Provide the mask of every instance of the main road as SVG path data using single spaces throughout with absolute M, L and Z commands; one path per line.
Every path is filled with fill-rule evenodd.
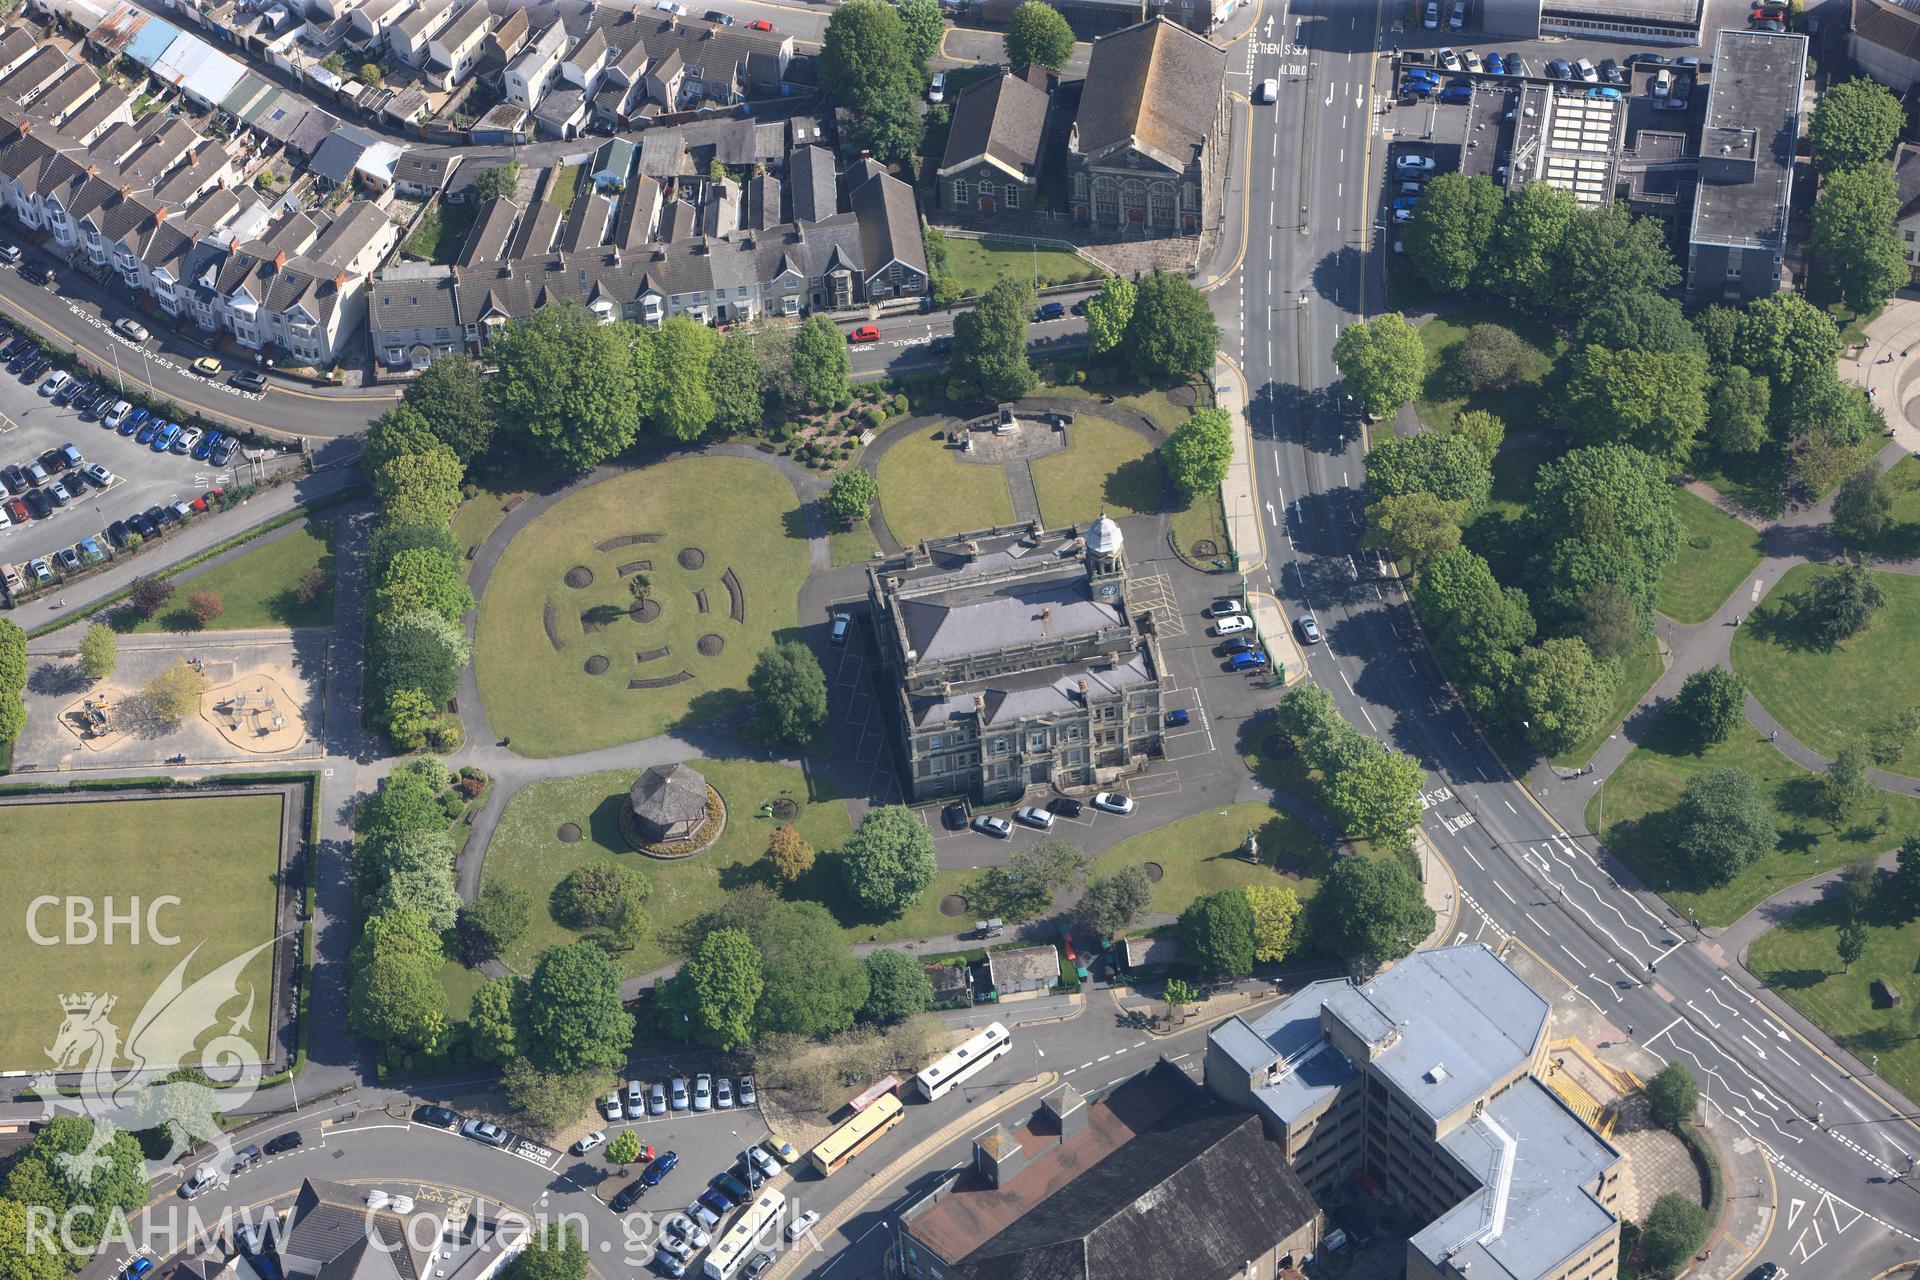
M 1342 0 L 1296 0 L 1291 6 L 1269 3 L 1233 64 L 1232 87 L 1247 90 L 1269 77 L 1280 82 L 1279 104 L 1253 107 L 1246 155 L 1247 249 L 1241 280 L 1216 294 L 1227 342 L 1246 375 L 1268 555 L 1255 584 L 1316 617 L 1327 642 L 1310 651 L 1309 667 L 1349 721 L 1421 760 L 1431 773 L 1423 826 L 1453 866 L 1466 902 L 1462 937 L 1518 941 L 1555 969 L 1611 1026 L 1610 1037 L 1632 1040 L 1663 1061 L 1682 1061 L 1703 1081 L 1722 1141 L 1743 1132 L 1770 1154 L 1780 1211 L 1760 1255 L 1794 1274 L 1866 1276 L 1920 1251 L 1920 1187 L 1899 1178 L 1920 1148 L 1920 1129 L 1864 1079 L 1774 1017 L 1756 997 L 1754 980 L 1654 895 L 1622 885 L 1584 833 L 1567 833 L 1512 777 L 1484 742 L 1426 651 L 1399 584 L 1370 574 L 1360 552 L 1365 429 L 1340 396 L 1330 352 L 1342 326 L 1384 309 L 1384 233 L 1377 216 L 1386 159 L 1380 94 L 1391 89 L 1383 6 Z

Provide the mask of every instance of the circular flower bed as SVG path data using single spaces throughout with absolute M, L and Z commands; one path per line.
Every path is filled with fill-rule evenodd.
M 725 644 L 724 638 L 716 634 L 708 633 L 699 637 L 696 644 L 699 653 L 709 657 L 716 656 L 723 651 Z
M 700 547 L 688 547 L 680 550 L 677 555 L 677 560 L 682 569 L 697 570 L 703 567 L 705 562 L 705 553 Z
M 602 675 L 609 669 L 610 664 L 608 658 L 602 655 L 593 655 L 586 659 L 583 665 L 583 670 L 590 675 Z
M 943 897 L 938 904 L 939 911 L 944 916 L 956 918 L 964 917 L 969 914 L 969 904 L 963 896 L 955 894 L 950 894 Z
M 594 580 L 594 574 L 590 568 L 580 565 L 576 565 L 567 570 L 564 576 L 564 580 L 567 586 L 576 589 L 583 589 L 591 585 Z
M 567 823 L 560 826 L 556 833 L 557 840 L 569 844 L 578 842 L 582 837 L 582 828 L 576 824 Z

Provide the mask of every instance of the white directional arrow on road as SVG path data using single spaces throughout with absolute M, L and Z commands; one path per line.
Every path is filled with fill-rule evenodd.
M 1269 500 L 1264 503 L 1269 515 L 1270 525 L 1277 526 L 1277 518 L 1273 501 Z
M 1739 1037 L 1747 1043 L 1758 1055 L 1764 1061 L 1767 1057 L 1767 1053 L 1754 1040 L 1742 1033 Z

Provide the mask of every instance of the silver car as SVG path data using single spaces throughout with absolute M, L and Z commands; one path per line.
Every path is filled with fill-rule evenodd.
M 689 1098 L 687 1082 L 685 1078 L 676 1076 L 670 1081 L 671 1108 L 675 1111 L 682 1111 L 687 1109 L 689 1105 Z
M 649 1093 L 647 1113 L 656 1116 L 665 1114 L 669 1108 L 665 1083 L 656 1081 L 652 1085 Z
M 1043 807 L 1031 805 L 1018 807 L 1014 812 L 1014 818 L 1022 824 L 1043 830 L 1050 830 L 1054 823 L 1054 815 Z
M 695 1078 L 692 1103 L 693 1110 L 703 1112 L 711 1110 L 713 1106 L 712 1076 L 706 1073 L 700 1073 Z
M 644 1082 L 637 1080 L 629 1080 L 626 1092 L 626 1110 L 629 1117 L 637 1118 L 644 1114 L 646 1086 Z

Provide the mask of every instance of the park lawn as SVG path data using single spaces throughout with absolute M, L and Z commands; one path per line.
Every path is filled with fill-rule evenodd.
M 867 521 L 858 521 L 849 528 L 830 530 L 829 535 L 830 564 L 834 567 L 870 561 L 881 549 Z
M 1857 1056 L 1870 1061 L 1877 1057 L 1876 1070 L 1909 1098 L 1920 1093 L 1920 1021 L 1916 1020 L 1913 957 L 1920 952 L 1920 919 L 1899 924 L 1869 920 L 1863 954 L 1848 972 L 1839 960 L 1836 943 L 1845 905 L 1837 897 L 1817 903 L 1763 934 L 1750 947 L 1745 961 L 1752 972 L 1824 1031 Z M 1875 1007 L 1870 984 L 1878 977 L 1903 994 L 1903 1007 Z
M 177 590 L 166 608 L 151 618 L 141 618 L 131 609 L 118 610 L 112 617 L 118 631 L 137 633 L 203 630 L 188 611 L 187 600 L 194 592 L 211 591 L 219 595 L 225 611 L 206 628 L 216 630 L 253 630 L 331 625 L 334 619 L 334 522 L 316 521 L 283 536 L 261 541 L 225 563 L 199 573 L 190 572 L 173 580 Z M 311 601 L 301 602 L 296 595 L 300 577 L 317 566 L 325 571 L 324 585 Z
M 1548 326 L 1531 316 L 1498 304 L 1486 303 L 1457 306 L 1421 325 L 1419 332 L 1428 357 L 1428 373 L 1415 410 L 1429 430 L 1446 430 L 1463 409 L 1477 409 L 1491 412 L 1502 420 L 1510 434 L 1524 431 L 1551 421 L 1552 414 L 1545 398 L 1550 373 L 1567 346 Z M 1454 383 L 1449 354 L 1464 340 L 1472 327 L 1485 322 L 1509 328 L 1534 348 L 1534 357 L 1515 386 L 1467 396 Z
M 1804 564 L 1791 570 L 1738 629 L 1732 643 L 1732 663 L 1762 705 L 1801 743 L 1832 759 L 1847 742 L 1866 735 L 1917 700 L 1911 684 L 1914 638 L 1920 625 L 1920 579 L 1897 572 L 1875 572 L 1872 576 L 1888 603 L 1862 633 L 1828 651 L 1812 645 L 1792 616 L 1792 601 L 1826 569 Z M 1920 753 L 1910 744 L 1900 760 L 1878 767 L 1920 778 Z
M 1761 561 L 1764 551 L 1761 534 L 1691 492 L 1676 488 L 1673 493 L 1682 536 L 1678 554 L 1665 568 L 1658 583 L 1657 611 L 1681 623 L 1696 624 L 1712 616 Z
M 647 906 L 652 925 L 649 935 L 636 949 L 616 955 L 630 977 L 679 959 L 679 930 L 691 919 L 720 905 L 728 890 L 769 875 L 762 860 L 774 822 L 760 812 L 762 805 L 786 796 L 802 804 L 793 825 L 817 852 L 816 868 L 785 894 L 822 900 L 846 925 L 872 927 L 847 908 L 839 889 L 835 855 L 853 833 L 845 805 L 825 783 L 788 766 L 759 761 L 691 761 L 721 795 L 727 807 L 727 828 L 713 848 L 681 860 L 652 859 L 631 849 L 620 830 L 620 813 L 636 771 L 597 772 L 529 784 L 510 801 L 492 837 L 485 863 L 485 877 L 520 886 L 534 898 L 533 925 L 503 959 L 516 971 L 528 974 L 543 949 L 584 936 L 554 920 L 546 908 L 553 890 L 568 873 L 586 863 L 610 858 L 641 870 L 652 888 Z M 567 822 L 580 826 L 583 835 L 577 843 L 562 843 L 556 832 Z
M 1069 252 L 1002 240 L 977 240 L 949 235 L 949 275 L 964 298 L 986 293 L 1003 276 L 1033 283 L 1036 276 L 1039 287 L 1097 279 L 1103 274 L 1097 266 Z
M 449 958 L 443 962 L 439 972 L 439 981 L 447 1001 L 447 1015 L 450 1022 L 463 1023 L 468 1020 L 474 993 L 489 980 L 487 975 L 479 970 L 468 968 L 458 960 Z
M 894 538 L 907 547 L 925 539 L 1012 523 L 1014 512 L 1002 467 L 960 462 L 945 438 L 935 439 L 932 430 L 921 430 L 900 437 L 878 462 L 877 475 L 881 507 Z
M 797 593 L 807 574 L 807 547 L 791 484 L 770 466 L 748 458 L 704 457 L 661 462 L 602 481 L 561 500 L 516 534 L 498 560 L 480 605 L 476 637 L 476 677 L 491 725 L 523 756 L 562 755 L 645 738 L 725 712 L 741 703 L 747 676 L 762 649 L 797 623 Z M 604 607 L 623 610 L 633 602 L 626 567 L 645 560 L 659 616 L 643 624 L 620 614 L 591 632 L 586 612 Z M 724 575 L 731 570 L 740 586 L 743 620 L 733 620 Z M 664 679 L 682 672 L 693 678 L 662 687 L 630 689 L 630 679 Z M 564 578 L 576 566 L 591 570 L 592 585 L 576 590 Z M 705 560 L 697 570 L 680 566 L 679 551 L 698 548 Z M 725 642 L 719 654 L 701 654 L 695 643 L 709 634 Z M 658 539 L 600 550 L 600 544 L 639 533 Z M 596 676 L 583 669 L 588 657 L 605 657 L 609 669 Z M 559 647 L 549 638 L 545 616 L 550 609 Z
M 1784 451 L 1776 444 L 1771 443 L 1755 453 L 1740 455 L 1722 455 L 1709 451 L 1690 462 L 1688 469 L 1692 476 L 1742 507 L 1762 517 L 1777 518 L 1783 513 L 1783 492 L 1787 465 Z
M 1210 385 L 1204 379 L 1143 385 L 1134 379 L 1120 377 L 1109 364 L 1095 363 L 1089 366 L 1079 356 L 1062 355 L 1054 364 L 1056 378 L 1036 390 L 1035 395 L 1050 397 L 1082 398 L 1097 402 L 1109 398 L 1148 417 L 1161 432 L 1170 432 L 1184 422 L 1196 408 L 1212 404 Z M 1074 383 L 1071 379 L 1075 372 L 1086 374 L 1083 383 Z
M 1162 869 L 1161 879 L 1154 884 L 1151 911 L 1177 914 L 1195 899 L 1224 889 L 1259 884 L 1293 888 L 1303 901 L 1313 896 L 1325 871 L 1329 852 L 1302 824 L 1262 803 L 1244 802 L 1194 815 L 1128 838 L 1096 857 L 1088 873 L 1090 878 L 1112 874 L 1123 867 L 1157 863 Z M 1249 830 L 1256 831 L 1261 864 L 1250 864 L 1240 853 Z
M 1666 715 L 1588 801 L 1586 823 L 1649 886 L 1682 911 L 1695 910 L 1702 925 L 1728 925 L 1767 897 L 1816 873 L 1884 852 L 1898 844 L 1903 833 L 1920 829 L 1920 799 L 1880 790 L 1870 795 L 1845 830 L 1836 830 L 1818 811 L 1818 778 L 1788 759 L 1747 724 L 1740 725 L 1731 739 L 1696 754 L 1680 737 L 1685 728 Z M 1735 768 L 1753 775 L 1773 806 L 1779 831 L 1779 847 L 1723 885 L 1699 889 L 1673 888 L 1661 854 L 1668 843 L 1663 816 L 1677 805 L 1688 779 L 1714 768 Z M 1878 830 L 1877 815 L 1884 805 L 1890 818 L 1886 830 Z
M 63 803 L 0 805 L 0 907 L 17 937 L 0 1000 L 0 1070 L 43 1071 L 62 1022 L 61 994 L 90 991 L 114 995 L 118 1002 L 109 1019 L 126 1035 L 161 982 L 198 947 L 184 977 L 189 984 L 274 937 L 283 796 L 258 795 L 134 799 L 105 795 Z M 29 945 L 28 905 L 40 897 L 88 899 L 102 933 L 92 944 Z M 274 986 L 271 950 L 256 955 L 240 976 L 240 997 L 252 988 L 256 1005 L 245 1035 L 263 1053 L 274 1021 L 266 1012 Z M 140 902 L 140 945 L 131 944 L 123 923 L 109 942 L 104 933 L 108 897 L 116 913 Z M 179 900 L 160 906 L 154 922 L 178 943 L 156 943 L 146 935 L 148 908 L 167 894 Z M 63 935 L 62 908 L 41 910 L 37 922 L 42 934 Z M 222 1028 L 243 1006 L 238 997 L 223 1008 Z
M 463 555 L 463 563 L 470 568 L 472 556 L 509 514 L 508 506 L 531 496 L 530 491 L 483 489 L 464 501 L 456 510 L 450 522 L 450 528 Z
M 1043 457 L 1030 463 L 1043 521 L 1050 527 L 1091 524 L 1102 512 L 1118 517 L 1159 512 L 1165 476 L 1157 452 L 1139 434 L 1108 420 L 1081 413 L 1066 430 L 1069 446 L 1065 451 Z
M 1657 637 L 1650 635 L 1643 638 L 1639 647 L 1622 662 L 1620 681 L 1606 720 L 1568 751 L 1550 757 L 1551 763 L 1567 768 L 1574 768 L 1586 764 L 1642 700 L 1665 671 Z M 1524 763 L 1515 770 L 1516 776 L 1523 776 L 1525 769 Z
M 438 264 L 451 263 L 466 239 L 479 206 L 476 201 L 451 206 L 443 201 L 435 201 L 423 214 L 406 246 L 406 251 L 413 256 Z
M 1226 560 L 1232 551 L 1219 490 L 1214 488 L 1193 498 L 1186 507 L 1175 510 L 1171 515 L 1170 531 L 1177 553 L 1199 561 L 1210 562 L 1216 559 Z M 1211 542 L 1215 549 L 1211 556 L 1198 556 L 1194 549 L 1202 540 Z

